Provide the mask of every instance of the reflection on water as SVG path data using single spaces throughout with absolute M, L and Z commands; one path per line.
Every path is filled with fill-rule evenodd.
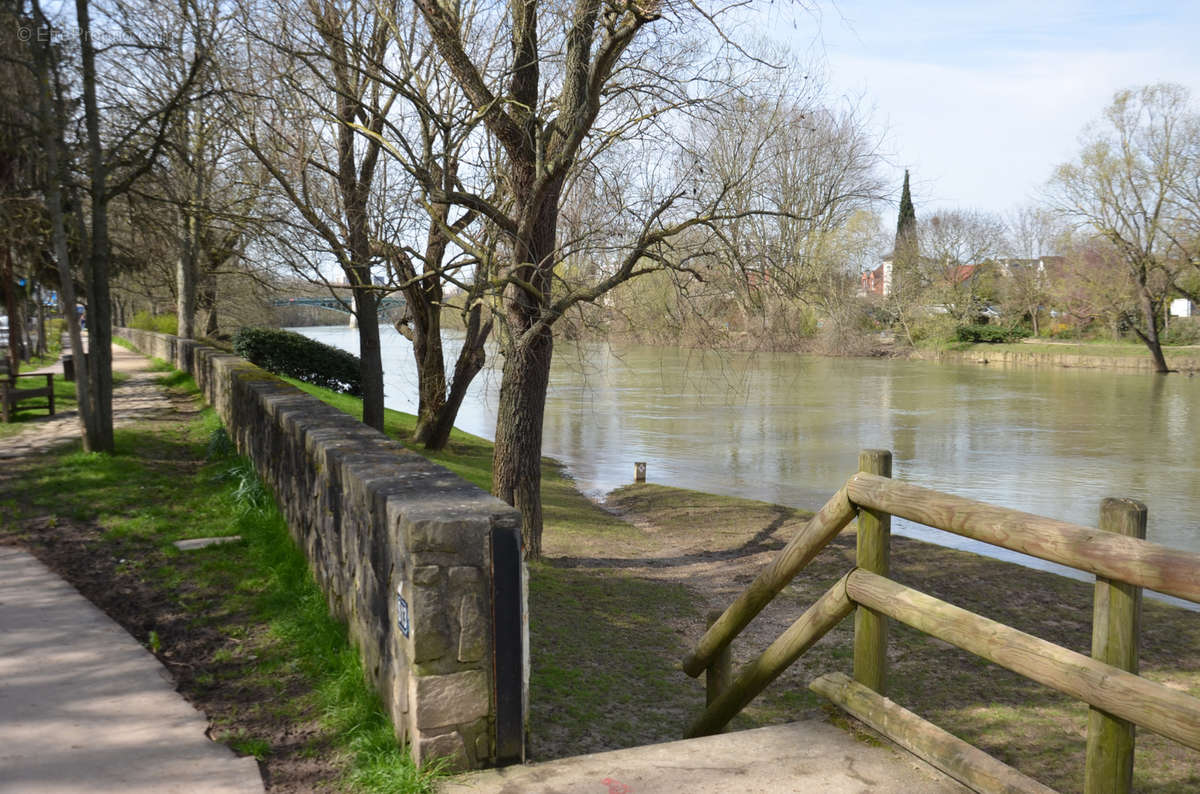
M 1149 506 L 1149 539 L 1172 546 L 1200 551 L 1200 378 L 1058 369 L 1007 369 L 893 360 L 831 359 L 784 354 L 730 354 L 647 347 L 557 344 L 544 427 L 544 453 L 562 460 L 585 490 L 600 494 L 632 480 L 634 460 L 648 461 L 649 481 L 809 508 L 820 506 L 855 469 L 860 448 L 892 449 L 895 477 L 927 487 L 1095 527 L 1103 496 L 1136 498 Z M 416 380 L 410 345 L 390 328 L 382 327 L 388 407 L 415 411 Z M 472 433 L 492 438 L 499 375 L 484 371 L 465 402 L 457 426 Z M 298 329 L 315 338 L 356 351 L 356 332 L 343 328 Z M 976 550 L 979 544 L 897 521 L 896 531 Z

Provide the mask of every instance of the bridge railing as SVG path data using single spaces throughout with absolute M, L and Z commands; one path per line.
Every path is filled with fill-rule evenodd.
M 853 612 L 855 619 L 853 678 L 836 672 L 818 678 L 809 686 L 895 742 L 978 791 L 1046 791 L 1050 790 L 886 698 L 888 620 L 897 620 L 1089 704 L 1085 792 L 1130 792 L 1135 724 L 1200 751 L 1200 700 L 1137 675 L 1142 588 L 1200 603 L 1200 555 L 1145 541 L 1146 508 L 1133 500 L 1105 499 L 1098 530 L 995 506 L 891 480 L 891 453 L 871 449 L 860 454 L 860 468 L 710 627 L 681 666 L 693 678 L 706 671 L 710 682 L 708 705 L 687 730 L 689 737 L 717 733 L 816 641 Z M 1095 574 L 1092 657 L 1085 656 L 945 602 L 888 579 L 890 519 L 892 515 Z M 728 647 L 737 634 L 857 515 L 857 566 L 844 575 L 759 656 L 731 677 Z

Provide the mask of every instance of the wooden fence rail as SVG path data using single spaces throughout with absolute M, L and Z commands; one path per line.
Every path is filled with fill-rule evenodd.
M 1200 554 L 1145 542 L 1146 508 L 1133 500 L 1105 499 L 1098 530 L 995 506 L 891 480 L 891 454 L 869 449 L 860 455 L 860 468 L 720 617 L 714 619 L 694 650 L 683 661 L 683 670 L 693 677 L 709 670 L 708 706 L 689 728 L 688 737 L 718 732 L 817 640 L 851 613 L 855 612 L 854 681 L 839 673 L 819 677 L 811 687 L 903 746 L 977 791 L 1047 790 L 1037 783 L 886 699 L 887 619 L 897 620 L 1089 704 L 1085 793 L 1131 792 L 1135 724 L 1200 751 L 1200 700 L 1138 676 L 1141 593 L 1144 587 L 1200 604 Z M 940 600 L 888 579 L 890 516 L 898 516 L 984 542 L 1096 574 L 1091 658 Z M 730 642 L 854 516 L 858 516 L 857 564 L 729 684 L 727 655 Z
M 849 479 L 844 489 L 855 506 L 885 512 L 936 528 L 1095 574 L 1195 602 L 1200 604 L 1200 554 L 988 504 L 860 472 Z

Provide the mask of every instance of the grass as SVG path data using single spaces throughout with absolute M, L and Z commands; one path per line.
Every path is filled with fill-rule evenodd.
M 207 408 L 192 418 L 166 426 L 137 425 L 116 430 L 116 454 L 110 456 L 69 451 L 37 461 L 21 478 L 19 500 L 6 500 L 5 512 L 16 510 L 23 516 L 48 516 L 45 531 L 22 534 L 26 543 L 63 546 L 53 531 L 62 521 L 99 528 L 90 555 L 113 561 L 113 577 L 134 580 L 162 594 L 182 615 L 176 622 L 160 613 L 157 625 L 133 631 L 169 665 L 205 663 L 186 684 L 200 701 L 225 701 L 225 711 L 213 714 L 214 730 L 238 752 L 269 760 L 290 733 L 308 737 L 298 752 L 337 758 L 345 769 L 344 786 L 364 792 L 430 792 L 438 769 L 416 770 L 406 750 L 396 744 L 388 718 L 364 679 L 356 651 L 348 644 L 344 626 L 331 619 L 301 552 L 292 543 L 282 517 L 244 459 L 234 456 L 215 415 Z M 175 540 L 237 534 L 243 541 L 181 554 L 171 545 Z M 173 372 L 162 380 L 179 395 L 198 396 L 188 376 Z M 5 533 L 24 522 L 3 521 Z M 210 648 L 196 645 L 200 636 L 210 638 Z

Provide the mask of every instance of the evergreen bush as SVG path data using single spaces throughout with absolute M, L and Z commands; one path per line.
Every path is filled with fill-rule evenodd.
M 959 342 L 982 343 L 1001 343 L 1014 342 L 1026 337 L 1030 336 L 1030 332 L 1023 328 L 1012 328 L 993 325 L 976 325 L 959 326 L 956 330 L 956 337 Z
M 239 330 L 233 337 L 233 349 L 236 354 L 273 373 L 293 377 L 311 384 L 355 396 L 362 396 L 359 358 L 349 352 L 315 341 L 296 333 L 285 330 L 247 327 Z

